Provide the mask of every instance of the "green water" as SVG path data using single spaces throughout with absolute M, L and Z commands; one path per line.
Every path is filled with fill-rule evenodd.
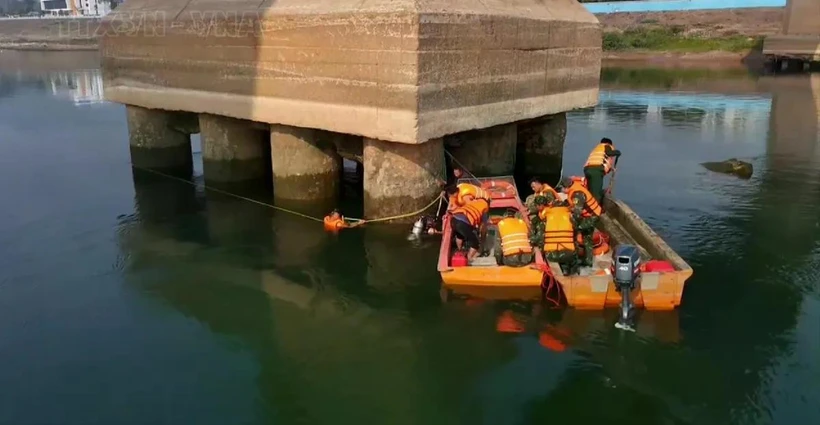
M 747 92 L 684 94 L 667 92 L 672 80 L 676 90 L 722 81 L 758 87 L 761 82 L 744 74 L 682 76 L 668 71 L 648 70 L 660 84 L 633 84 L 634 71 L 607 69 L 599 108 L 571 113 L 564 161 L 565 173 L 577 172 L 595 140 L 608 135 L 624 153 L 614 189 L 695 268 L 678 312 L 641 315 L 636 334 L 615 330 L 612 314 L 549 309 L 517 302 L 441 302 L 436 269 L 438 242 L 408 243 L 406 227 L 367 226 L 331 237 L 318 224 L 130 169 L 123 106 L 82 102 L 82 78 L 95 79 L 93 69 L 60 76 L 54 64 L 48 71 L 0 65 L 0 369 L 0 424 L 544 424 L 558 422 L 624 424 L 820 424 L 820 131 L 807 113 L 816 107 L 797 94 L 810 88 L 779 92 L 777 81 Z M 732 157 L 752 161 L 756 175 L 746 181 L 707 172 L 697 164 Z M 506 311 L 526 325 L 524 333 L 507 334 L 496 331 L 496 321 Z M 550 326 L 566 348 L 548 350 L 539 343 L 539 332 Z M 196 144 L 197 179 L 201 179 L 200 147 Z

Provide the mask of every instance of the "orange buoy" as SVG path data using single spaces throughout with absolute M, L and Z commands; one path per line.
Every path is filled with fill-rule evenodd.
M 595 230 L 593 237 L 593 255 L 597 256 L 605 254 L 610 251 L 609 236 L 599 230 Z M 576 239 L 579 247 L 579 254 L 583 256 L 585 252 L 583 246 L 583 236 L 579 233 Z
M 516 190 L 513 184 L 502 180 L 489 180 L 484 182 L 483 182 L 481 187 L 488 192 L 492 198 L 497 199 L 510 198 L 516 196 Z

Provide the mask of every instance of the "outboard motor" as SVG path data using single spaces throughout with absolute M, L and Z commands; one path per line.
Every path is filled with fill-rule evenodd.
M 612 254 L 611 271 L 614 281 L 616 289 L 622 296 L 621 309 L 619 320 L 615 327 L 623 329 L 632 329 L 630 322 L 633 315 L 633 308 L 634 304 L 632 300 L 631 293 L 636 287 L 641 274 L 640 263 L 641 261 L 639 248 L 633 245 L 619 245 L 614 250 Z

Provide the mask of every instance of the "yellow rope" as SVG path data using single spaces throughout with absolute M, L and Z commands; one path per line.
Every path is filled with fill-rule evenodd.
M 416 216 L 424 212 L 431 207 L 438 201 L 442 198 L 442 195 L 440 194 L 431 202 L 423 208 L 413 212 L 389 217 L 385 217 L 376 219 L 366 220 L 368 223 L 389 221 L 409 217 Z M 350 220 L 363 221 L 360 219 L 352 219 Z
M 323 222 L 323 219 L 317 218 L 288 209 L 263 202 L 202 184 L 201 187 L 207 190 L 240 199 L 287 213 L 318 222 Z M 385 217 L 371 220 L 366 220 L 368 223 L 389 221 L 418 215 L 434 205 L 435 202 L 442 198 L 441 193 L 429 204 L 420 210 L 413 212 L 389 217 Z M 130 165 L 136 169 L 182 182 L 196 187 L 201 186 L 194 182 L 155 170 L 137 166 L 133 164 Z M 363 219 L 353 218 L 345 218 L 345 220 L 356 221 L 364 221 Z

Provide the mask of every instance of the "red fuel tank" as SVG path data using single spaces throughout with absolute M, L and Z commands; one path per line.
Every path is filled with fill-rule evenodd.
M 451 267 L 464 267 L 468 265 L 466 254 L 462 252 L 458 252 L 454 253 L 451 259 Z

